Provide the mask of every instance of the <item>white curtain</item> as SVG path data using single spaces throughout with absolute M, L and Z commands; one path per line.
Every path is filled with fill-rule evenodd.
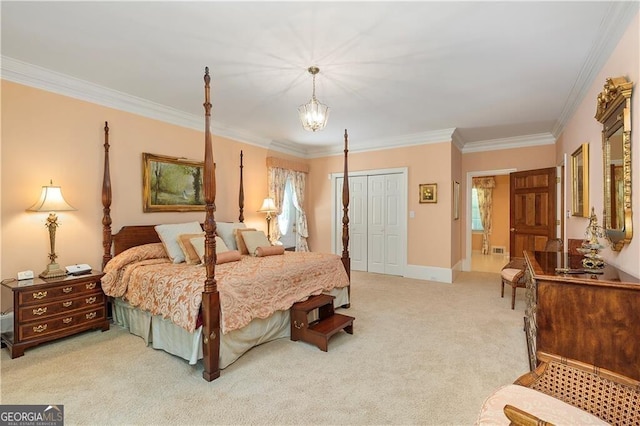
M 473 178 L 473 188 L 475 188 L 477 192 L 479 212 L 480 212 L 480 217 L 483 228 L 482 254 L 489 254 L 490 241 L 490 237 L 492 229 L 492 196 L 493 188 L 495 188 L 495 179 L 492 175 L 491 177 L 485 177 Z
M 285 188 L 287 180 L 291 179 L 294 190 L 293 202 L 298 212 L 296 222 L 296 251 L 309 251 L 307 240 L 308 236 L 308 231 L 306 214 L 304 208 L 304 195 L 306 184 L 306 173 L 275 167 L 268 167 L 268 174 L 269 196 L 273 199 L 278 211 L 271 221 L 270 234 L 272 241 L 277 241 L 282 237 L 278 223 L 277 215 L 281 214 L 284 197 Z

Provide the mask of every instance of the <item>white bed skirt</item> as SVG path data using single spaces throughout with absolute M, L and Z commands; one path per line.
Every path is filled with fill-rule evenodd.
M 198 360 L 203 358 L 202 345 L 202 326 L 191 333 L 175 325 L 169 320 L 131 306 L 120 298 L 114 298 L 112 306 L 113 323 L 126 328 L 130 333 L 141 337 L 146 343 L 156 349 L 160 349 L 187 360 L 191 364 L 196 364 Z M 253 347 L 280 338 L 290 337 L 290 311 L 278 311 L 270 317 L 265 319 L 254 319 L 245 327 L 222 335 L 220 350 L 219 368 L 223 369 L 235 361 L 243 354 Z M 350 303 L 347 288 L 332 290 L 329 294 L 335 296 L 334 303 L 335 308 Z

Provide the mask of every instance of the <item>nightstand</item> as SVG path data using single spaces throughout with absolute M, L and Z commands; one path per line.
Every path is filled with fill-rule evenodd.
M 14 315 L 12 332 L 1 333 L 2 343 L 6 344 L 13 359 L 22 356 L 26 348 L 92 329 L 109 330 L 109 323 L 106 313 L 106 298 L 101 287 L 101 279 L 104 274 L 93 270 L 90 274 L 78 276 L 68 276 L 57 279 L 44 280 L 39 278 L 31 280 L 16 281 L 2 284 L 3 298 L 12 295 Z

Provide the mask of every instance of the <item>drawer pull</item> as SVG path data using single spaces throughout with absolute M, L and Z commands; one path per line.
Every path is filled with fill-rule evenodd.
M 33 314 L 36 315 L 42 315 L 46 313 L 47 311 L 47 307 L 39 307 L 41 308 L 33 309 Z
M 86 285 L 86 289 L 94 289 L 96 287 L 96 283 L 94 282 L 90 283 L 87 283 Z
M 47 328 L 47 324 L 40 324 L 42 325 L 35 326 L 33 327 L 33 331 L 37 333 L 41 333 L 45 331 Z
M 69 318 L 65 318 L 61 321 L 65 324 L 68 324 L 72 322 L 72 317 L 67 317 Z
M 61 290 L 65 293 L 69 293 L 72 292 L 73 288 L 74 287 L 66 287 Z
M 86 304 L 92 304 L 96 302 L 97 298 L 95 297 L 90 297 L 85 299 Z
M 74 303 L 71 301 L 67 301 L 62 303 L 62 306 L 66 308 L 71 306 Z
M 41 292 L 33 293 L 33 298 L 36 299 L 41 299 L 47 296 L 47 291 L 39 291 Z
M 87 320 L 89 320 L 94 319 L 97 315 L 97 313 L 96 312 L 92 312 L 85 315 L 85 316 Z

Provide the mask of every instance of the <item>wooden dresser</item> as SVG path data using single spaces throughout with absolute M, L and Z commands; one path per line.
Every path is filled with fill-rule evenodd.
M 525 325 L 531 367 L 537 364 L 535 357 L 536 350 L 580 361 L 616 372 L 640 381 L 640 280 L 609 265 L 605 266 L 601 274 L 583 273 L 569 273 L 580 269 L 582 257 L 560 252 L 524 252 L 527 265 L 527 306 L 525 316 Z M 567 268 L 572 271 L 556 272 Z
M 101 329 L 105 331 L 110 328 L 106 313 L 106 298 L 101 288 L 102 273 L 94 272 L 80 276 L 70 276 L 50 280 L 36 279 L 2 284 L 3 297 L 13 297 L 14 319 L 12 332 L 2 333 L 2 343 L 7 345 L 12 358 L 22 356 L 26 348 L 91 329 Z

